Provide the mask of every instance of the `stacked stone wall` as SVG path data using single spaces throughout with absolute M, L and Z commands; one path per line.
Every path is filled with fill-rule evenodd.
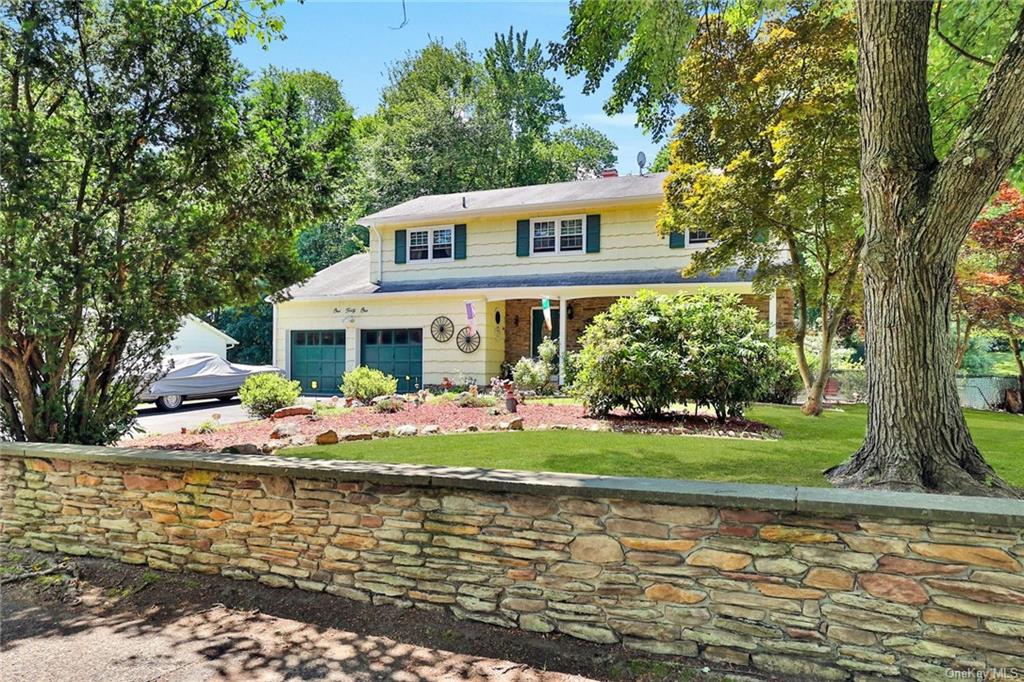
M 953 670 L 1024 670 L 1024 550 L 1019 503 L 974 501 L 935 497 L 936 508 L 922 508 L 916 495 L 903 507 L 900 495 L 844 497 L 839 491 L 818 490 L 801 506 L 801 489 L 450 470 L 441 471 L 252 457 L 197 456 L 194 462 L 179 454 L 62 447 L 51 453 L 39 446 L 8 446 L 3 461 L 2 536 L 10 545 L 118 560 L 168 571 L 193 571 L 379 604 L 452 611 L 457 617 L 541 633 L 555 633 L 649 652 L 744 665 L 777 674 L 823 680 L 878 679 L 947 680 Z

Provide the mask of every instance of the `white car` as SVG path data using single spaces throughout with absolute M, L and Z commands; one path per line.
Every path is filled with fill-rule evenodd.
M 232 363 L 212 353 L 194 353 L 167 356 L 164 361 L 166 373 L 139 395 L 139 402 L 155 402 L 160 410 L 174 410 L 179 408 L 185 400 L 217 398 L 223 400 L 228 400 L 237 394 L 238 390 L 248 377 L 256 374 L 267 373 L 283 374 L 282 370 L 270 365 L 247 365 Z

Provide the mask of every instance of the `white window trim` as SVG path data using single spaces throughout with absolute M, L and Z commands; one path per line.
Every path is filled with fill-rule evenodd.
M 688 227 L 686 235 L 686 246 L 688 247 L 692 244 L 696 246 L 708 244 L 712 242 L 712 238 L 709 237 L 695 241 L 694 242 L 690 234 L 696 230 L 689 229 Z
M 454 260 L 455 248 L 455 224 L 443 225 L 419 227 L 415 228 L 407 228 L 406 249 L 406 263 L 415 263 L 445 262 Z M 447 230 L 451 232 L 451 256 L 444 258 L 436 258 L 433 256 L 434 236 L 434 231 Z M 412 234 L 419 232 L 428 232 L 428 257 L 425 259 L 411 259 L 412 238 Z
M 530 255 L 535 256 L 579 255 L 587 253 L 587 227 L 585 214 L 555 216 L 530 218 Z M 580 250 L 561 250 L 562 220 L 581 219 L 583 244 Z M 534 252 L 534 228 L 536 223 L 553 221 L 555 225 L 555 251 Z

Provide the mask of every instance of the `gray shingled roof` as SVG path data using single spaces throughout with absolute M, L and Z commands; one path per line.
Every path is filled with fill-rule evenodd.
M 319 299 L 385 293 L 404 293 L 448 291 L 465 289 L 561 287 L 617 285 L 686 284 L 742 282 L 750 281 L 750 276 L 734 269 L 724 271 L 714 276 L 702 273 L 694 277 L 682 277 L 678 269 L 660 269 L 586 273 L 580 272 L 519 276 L 496 276 L 480 278 L 448 278 L 420 281 L 394 281 L 377 285 L 370 282 L 370 261 L 368 252 L 354 255 L 317 273 L 304 283 L 291 287 L 286 293 L 293 299 Z
M 649 199 L 660 200 L 663 195 L 662 186 L 666 173 L 656 173 L 642 176 L 622 176 L 607 178 L 437 195 L 422 196 L 360 218 L 357 223 L 368 226 L 438 219 L 454 220 L 479 214 L 526 209 L 565 207 L 575 205 L 590 206 L 613 202 Z

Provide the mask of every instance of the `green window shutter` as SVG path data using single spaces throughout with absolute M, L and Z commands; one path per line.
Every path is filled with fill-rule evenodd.
M 670 248 L 685 248 L 685 234 L 678 232 L 671 232 L 669 236 L 669 244 Z
M 586 253 L 596 253 L 600 251 L 600 232 L 601 216 L 597 214 L 586 215 Z
M 454 227 L 454 259 L 458 260 L 466 258 L 466 224 L 456 224 Z
M 397 264 L 402 264 L 406 263 L 406 244 L 407 230 L 397 230 L 395 233 L 395 255 L 394 262 Z
M 520 257 L 530 256 L 530 219 L 517 220 L 516 255 Z

